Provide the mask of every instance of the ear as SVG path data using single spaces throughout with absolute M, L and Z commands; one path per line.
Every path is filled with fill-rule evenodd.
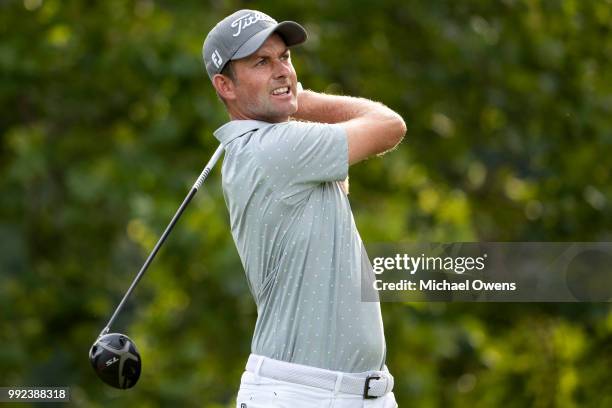
M 235 89 L 235 85 L 233 81 L 228 77 L 221 74 L 215 74 L 212 80 L 213 85 L 218 93 L 223 99 L 228 100 L 232 100 L 236 98 Z

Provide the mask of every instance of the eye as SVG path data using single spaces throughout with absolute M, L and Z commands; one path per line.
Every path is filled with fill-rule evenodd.
M 265 58 L 263 58 L 259 59 L 256 63 L 256 67 L 257 66 L 265 65 L 267 61 Z
M 280 57 L 282 58 L 280 59 L 285 61 L 290 59 L 290 55 L 289 53 L 285 53 L 287 54 L 284 54 Z

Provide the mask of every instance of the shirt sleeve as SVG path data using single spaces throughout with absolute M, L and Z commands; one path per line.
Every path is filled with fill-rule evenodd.
M 341 125 L 291 121 L 270 126 L 263 131 L 257 153 L 259 163 L 266 173 L 270 181 L 287 186 L 306 185 L 315 185 L 325 182 L 340 181 L 345 179 L 348 175 L 348 143 L 345 130 Z

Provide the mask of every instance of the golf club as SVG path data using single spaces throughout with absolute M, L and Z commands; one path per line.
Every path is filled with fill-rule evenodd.
M 138 380 L 141 372 L 141 358 L 133 341 L 124 334 L 116 333 L 109 333 L 112 324 L 137 284 L 141 279 L 163 243 L 182 214 L 184 210 L 205 180 L 223 152 L 223 147 L 221 144 L 216 150 L 180 206 L 158 241 L 108 322 L 90 349 L 89 356 L 90 361 L 98 377 L 108 384 L 116 388 L 125 389 L 133 387 Z

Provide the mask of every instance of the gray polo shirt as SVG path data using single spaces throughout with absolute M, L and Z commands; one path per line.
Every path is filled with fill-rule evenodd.
M 348 144 L 345 130 L 339 125 L 292 121 L 274 124 L 251 120 L 228 122 L 214 133 L 225 148 L 222 172 L 224 197 L 229 210 L 232 234 L 248 279 L 249 287 L 257 306 L 258 315 L 252 342 L 252 353 L 279 360 L 345 372 L 357 372 L 382 369 L 385 357 L 385 344 L 380 306 L 378 302 L 361 302 L 360 288 L 362 269 L 367 273 L 373 273 L 354 221 L 348 199 L 340 184 L 348 176 Z

